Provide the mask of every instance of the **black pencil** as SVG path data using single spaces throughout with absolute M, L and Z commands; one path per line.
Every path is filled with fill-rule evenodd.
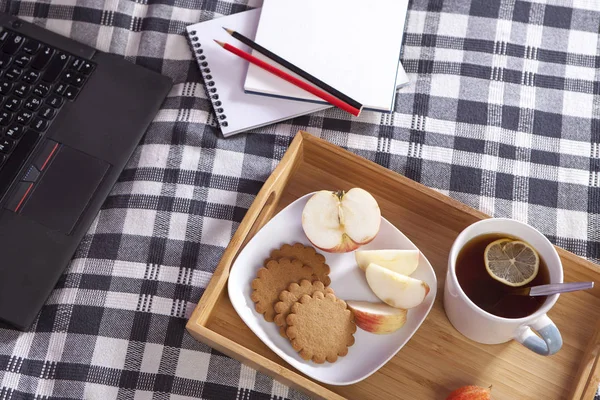
M 284 59 L 239 33 L 235 31 L 223 27 L 231 36 L 238 40 L 272 60 L 300 76 L 335 97 L 336 97 L 355 108 L 362 109 L 363 105 L 357 101 L 344 94 L 322 81 L 288 61 Z

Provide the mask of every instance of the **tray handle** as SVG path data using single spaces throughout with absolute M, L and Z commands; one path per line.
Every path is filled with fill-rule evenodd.
M 302 157 L 303 138 L 306 134 L 299 132 L 295 137 L 286 153 L 271 175 L 266 181 L 245 216 L 242 222 L 234 234 L 223 255 L 208 285 L 187 324 L 187 329 L 193 329 L 193 325 L 205 326 L 216 303 L 226 290 L 226 284 L 232 264 L 241 250 L 253 236 L 266 222 L 271 217 L 277 206 L 284 189 L 290 177 L 297 167 Z
M 231 261 L 233 262 L 239 253 L 246 245 L 251 239 L 265 224 L 273 215 L 275 207 L 278 205 L 280 196 L 275 188 L 270 193 L 262 203 L 262 207 L 260 211 L 256 217 L 255 217 L 251 227 L 244 239 L 244 240 L 237 253 L 235 258 Z

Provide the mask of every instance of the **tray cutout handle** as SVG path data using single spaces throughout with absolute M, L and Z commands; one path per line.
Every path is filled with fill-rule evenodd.
M 276 191 L 272 190 L 263 205 L 258 215 L 254 220 L 253 224 L 239 249 L 241 251 L 254 236 L 268 221 L 273 215 L 274 209 L 278 204 L 279 197 Z M 237 258 L 238 251 L 233 261 Z

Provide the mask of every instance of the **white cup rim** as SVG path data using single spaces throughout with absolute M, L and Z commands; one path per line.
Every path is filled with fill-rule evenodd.
M 495 221 L 503 221 L 508 223 L 520 225 L 526 229 L 530 230 L 533 234 L 539 236 L 540 240 L 544 241 L 551 247 L 552 251 L 549 257 L 544 257 L 545 261 L 549 269 L 551 263 L 556 263 L 560 268 L 560 273 L 559 282 L 554 283 L 562 283 L 564 278 L 564 273 L 561 260 L 553 244 L 539 231 L 530 225 L 514 219 L 504 218 L 487 218 L 471 224 L 467 227 L 456 237 L 451 248 L 448 263 L 448 278 L 452 279 L 461 296 L 467 304 L 477 312 L 492 320 L 501 322 L 524 323 L 538 318 L 546 314 L 554 305 L 559 298 L 559 294 L 549 296 L 544 304 L 535 312 L 527 316 L 519 318 L 507 318 L 494 315 L 484 310 L 474 303 L 466 294 L 459 283 L 456 275 L 455 264 L 459 251 L 466 243 L 460 246 L 458 244 L 477 226 Z M 500 233 L 505 233 L 512 236 L 518 237 L 520 236 L 509 232 L 497 232 Z

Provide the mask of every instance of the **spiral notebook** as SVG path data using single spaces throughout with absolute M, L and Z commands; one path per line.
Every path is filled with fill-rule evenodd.
M 391 111 L 394 104 L 398 66 L 409 0 L 381 0 L 373 1 L 355 0 L 334 1 L 328 0 L 264 0 L 256 34 L 255 41 L 271 51 L 364 105 L 364 110 Z M 247 92 L 322 103 L 322 99 L 268 73 L 255 65 L 250 65 L 244 87 Z M 253 55 L 261 59 L 266 58 L 254 50 Z
M 187 30 L 191 45 L 205 82 L 206 88 L 223 135 L 226 137 L 249 130 L 326 109 L 332 106 L 328 104 L 320 104 L 245 93 L 244 84 L 248 68 L 248 62 L 226 51 L 214 42 L 213 39 L 228 42 L 249 53 L 251 49 L 234 39 L 221 28 L 225 27 L 235 30 L 252 39 L 254 38 L 260 14 L 260 8 L 187 26 Z M 408 79 L 401 65 L 399 63 L 398 82 L 407 83 Z

